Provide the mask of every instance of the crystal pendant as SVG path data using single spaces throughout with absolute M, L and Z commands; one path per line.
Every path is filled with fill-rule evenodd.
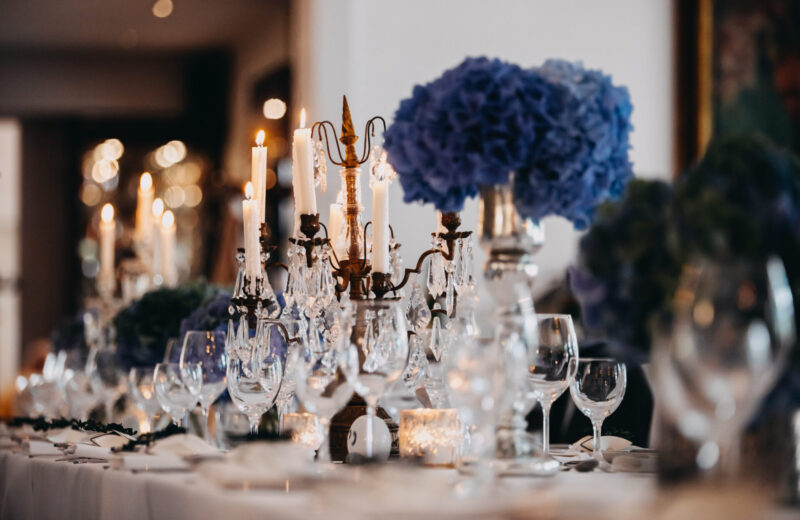
M 427 286 L 430 293 L 435 299 L 444 292 L 446 283 L 445 268 L 445 262 L 443 256 L 440 254 L 433 254 L 430 258 Z M 441 240 L 437 238 L 434 242 L 433 246 L 438 249 L 441 245 Z
M 411 293 L 409 297 L 409 305 L 407 313 L 407 319 L 413 330 L 417 332 L 424 330 L 427 326 L 431 319 L 431 313 L 424 296 L 422 288 L 414 281 L 411 288 Z
M 428 353 L 433 355 L 434 361 L 439 362 L 446 348 L 446 339 L 441 325 L 439 316 L 435 316 L 433 319 L 433 323 L 429 333 L 428 344 Z
M 448 262 L 446 266 L 447 275 L 446 278 L 445 301 L 445 309 L 448 316 L 452 316 L 455 300 L 455 267 L 452 262 Z
M 321 191 L 324 193 L 327 187 L 327 164 L 325 152 L 323 148 L 323 144 L 321 140 L 317 140 L 315 145 L 314 152 L 314 172 L 315 184 L 320 187 Z
M 402 378 L 405 383 L 412 391 L 424 384 L 428 363 L 423 342 L 425 338 L 424 334 L 415 334 L 411 336 L 409 346 L 410 354 L 408 363 L 403 373 Z
M 227 331 L 226 336 L 225 351 L 228 356 L 234 359 L 238 358 L 237 357 L 236 342 L 237 341 L 234 324 L 234 320 L 231 316 L 228 321 Z

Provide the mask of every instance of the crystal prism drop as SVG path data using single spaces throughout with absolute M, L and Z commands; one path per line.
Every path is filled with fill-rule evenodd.
M 411 289 L 411 293 L 409 297 L 409 306 L 407 314 L 408 321 L 414 331 L 420 331 L 426 328 L 431 318 L 431 313 L 426 301 L 421 287 L 415 282 Z
M 427 285 L 429 291 L 434 298 L 436 298 L 442 294 L 445 288 L 445 270 L 444 259 L 441 254 L 433 254 L 430 261 Z
M 452 263 L 448 263 L 447 267 L 447 271 L 445 295 L 445 309 L 448 316 L 452 315 L 454 304 L 455 280 L 454 267 Z
M 439 317 L 437 316 L 433 318 L 432 327 L 429 334 L 428 345 L 428 352 L 433 355 L 436 362 L 440 361 L 446 347 L 446 343 L 443 331 L 441 326 Z
M 233 318 L 229 318 L 228 323 L 226 336 L 225 351 L 228 356 L 235 359 L 237 356 L 236 347 L 235 349 L 236 342 L 236 338 L 234 322 Z

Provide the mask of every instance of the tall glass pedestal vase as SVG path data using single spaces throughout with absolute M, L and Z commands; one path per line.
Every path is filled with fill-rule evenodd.
M 517 352 L 534 353 L 538 343 L 537 324 L 531 292 L 539 269 L 532 258 L 543 245 L 544 232 L 541 226 L 521 217 L 514 206 L 511 185 L 484 187 L 481 194 L 478 229 L 481 245 L 489 254 L 484 269 L 484 279 L 494 301 L 496 311 L 493 317 L 495 347 L 504 353 Z M 511 375 L 507 387 L 509 391 L 501 405 L 497 431 L 497 455 L 503 458 L 517 458 L 531 456 L 532 446 L 527 436 L 525 414 L 532 405 L 526 397 L 526 372 Z

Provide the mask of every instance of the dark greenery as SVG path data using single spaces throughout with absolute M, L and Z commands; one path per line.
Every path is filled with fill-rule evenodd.
M 22 417 L 16 417 L 7 422 L 11 426 L 16 426 L 31 425 L 35 431 L 47 431 L 53 429 L 71 428 L 77 430 L 109 433 L 116 432 L 131 436 L 136 435 L 136 431 L 116 423 L 110 423 L 106 424 L 101 422 L 92 420 L 82 421 L 75 419 L 68 419 L 64 418 L 49 420 L 43 417 L 34 418 Z
M 116 329 L 116 335 L 120 364 L 126 369 L 133 366 L 150 366 L 162 361 L 168 339 L 179 335 L 181 322 L 207 301 L 217 294 L 217 289 L 201 280 L 175 288 L 163 288 L 151 291 L 132 303 L 115 317 L 113 322 Z
M 135 440 L 130 441 L 121 447 L 112 449 L 112 451 L 119 452 L 134 452 L 138 446 L 149 446 L 157 440 L 169 437 L 173 435 L 186 433 L 186 429 L 182 427 L 178 426 L 173 423 L 169 423 L 164 429 L 154 432 L 140 434 Z

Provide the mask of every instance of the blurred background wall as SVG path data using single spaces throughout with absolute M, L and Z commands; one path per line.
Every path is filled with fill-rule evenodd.
M 413 85 L 429 81 L 470 55 L 496 56 L 526 66 L 539 65 L 550 56 L 583 61 L 588 68 L 601 68 L 630 89 L 634 107 L 633 159 L 639 176 L 670 178 L 673 172 L 673 3 L 669 0 L 595 0 L 212 0 L 3 0 L 0 4 L 0 283 L 0 386 L 24 356 L 24 346 L 49 334 L 62 318 L 75 310 L 92 285 L 93 231 L 101 203 L 113 201 L 120 215 L 118 258 L 129 252 L 136 187 L 141 172 L 152 171 L 159 194 L 175 195 L 167 201 L 178 219 L 182 278 L 204 274 L 217 282 L 231 281 L 231 253 L 238 239 L 238 197 L 249 174 L 250 149 L 257 129 L 267 129 L 270 160 L 270 220 L 281 241 L 291 224 L 290 135 L 304 106 L 311 121 L 327 119 L 340 123 L 342 93 L 347 95 L 358 129 L 373 114 L 391 118 L 401 99 L 410 95 Z M 436 221 L 432 208 L 403 205 L 401 188 L 392 187 L 392 223 L 408 263 L 427 247 Z M 539 257 L 542 275 L 539 291 L 558 279 L 574 253 L 578 236 L 564 220 L 546 220 L 548 240 Z M 118 139 L 125 147 L 112 179 L 92 177 L 92 154 L 106 139 Z M 187 155 L 176 164 L 159 162 L 158 150 L 176 140 L 185 145 Z M 339 186 L 338 173 L 331 168 L 327 193 L 318 197 L 323 220 Z M 266 120 L 262 105 L 273 97 L 287 104 L 285 116 Z M 463 214 L 464 227 L 475 228 L 477 202 L 471 201 Z M 365 174 L 363 191 L 368 220 L 371 203 Z M 190 205 L 189 192 L 203 194 Z

